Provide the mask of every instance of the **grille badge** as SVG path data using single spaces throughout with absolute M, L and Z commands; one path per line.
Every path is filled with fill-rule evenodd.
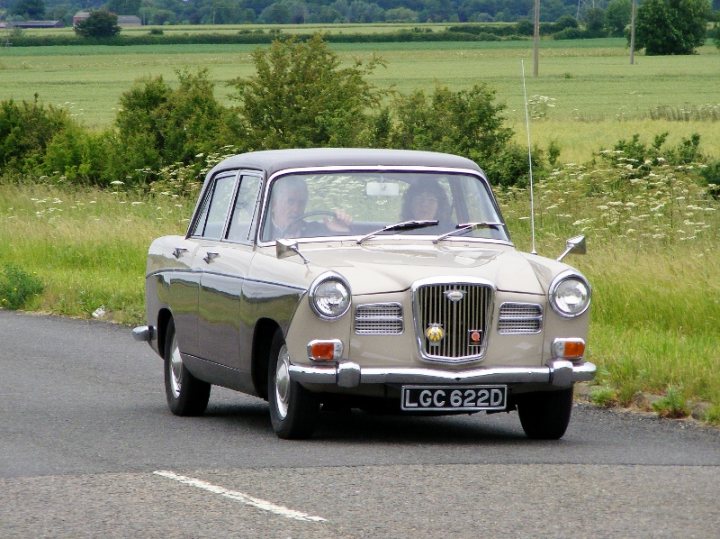
M 430 324 L 425 331 L 425 335 L 429 342 L 431 346 L 436 345 L 444 338 L 445 333 L 442 327 L 438 324 Z
M 444 292 L 444 294 L 449 301 L 454 302 L 458 302 L 462 300 L 465 296 L 465 292 L 460 290 L 448 290 Z
M 469 346 L 481 346 L 482 342 L 483 331 L 478 329 L 472 329 L 468 331 L 468 342 Z

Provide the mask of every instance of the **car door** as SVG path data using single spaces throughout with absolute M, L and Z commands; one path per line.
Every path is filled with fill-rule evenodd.
M 232 180 L 233 196 L 227 197 L 231 184 L 230 177 L 219 177 L 216 186 L 219 206 L 217 214 L 208 217 L 208 222 L 222 221 L 222 232 L 218 233 L 212 228 L 213 236 L 205 237 L 196 254 L 196 263 L 201 270 L 198 316 L 198 339 L 203 358 L 217 364 L 226 366 L 249 375 L 249 361 L 243 361 L 242 352 L 247 351 L 249 360 L 249 346 L 243 345 L 249 333 L 241 314 L 242 290 L 254 252 L 251 239 L 255 224 L 254 218 L 261 182 L 259 176 L 252 174 L 237 174 Z

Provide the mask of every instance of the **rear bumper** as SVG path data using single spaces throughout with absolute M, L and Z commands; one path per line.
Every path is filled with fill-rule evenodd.
M 587 362 L 574 363 L 562 360 L 556 360 L 543 367 L 529 367 L 521 368 L 515 367 L 483 368 L 460 371 L 443 371 L 426 368 L 362 368 L 356 363 L 349 361 L 341 361 L 337 365 L 319 366 L 290 365 L 290 376 L 293 381 L 310 384 L 331 384 L 346 388 L 354 388 L 367 384 L 446 384 L 450 383 L 465 384 L 545 384 L 561 388 L 568 387 L 577 382 L 591 380 L 595 375 L 596 367 L 593 363 Z

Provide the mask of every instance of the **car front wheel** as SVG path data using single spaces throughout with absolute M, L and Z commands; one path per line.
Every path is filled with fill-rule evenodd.
M 523 395 L 518 404 L 518 411 L 522 427 L 527 437 L 535 439 L 559 439 L 564 435 L 570 420 L 573 398 L 573 387 L 558 391 L 538 392 Z
M 173 414 L 181 416 L 191 416 L 202 415 L 207 408 L 212 384 L 200 380 L 191 374 L 183 362 L 178 345 L 174 323 L 171 319 L 168 324 L 165 341 L 164 368 L 165 391 L 169 408 Z
M 319 411 L 319 401 L 314 395 L 299 384 L 291 380 L 289 372 L 290 358 L 282 333 L 278 330 L 274 335 L 268 368 L 268 397 L 272 427 L 278 437 L 285 439 L 300 439 L 310 437 L 314 429 Z

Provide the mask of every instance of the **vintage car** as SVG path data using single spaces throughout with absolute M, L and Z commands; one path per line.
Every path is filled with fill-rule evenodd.
M 147 325 L 133 329 L 136 340 L 147 341 L 164 360 L 165 391 L 170 410 L 177 415 L 199 415 L 205 411 L 213 383 L 268 400 L 272 427 L 280 438 L 310 437 L 323 409 L 350 409 L 403 414 L 445 414 L 518 411 L 523 430 L 530 438 L 557 439 L 564 435 L 571 415 L 574 382 L 592 379 L 597 368 L 585 359 L 591 288 L 583 274 L 559 261 L 568 251 L 585 252 L 584 237 L 572 238 L 558 261 L 516 251 L 485 174 L 476 163 L 462 157 L 432 152 L 358 149 L 297 149 L 253 152 L 226 158 L 208 173 L 186 235 L 157 238 L 149 248 L 146 279 Z

